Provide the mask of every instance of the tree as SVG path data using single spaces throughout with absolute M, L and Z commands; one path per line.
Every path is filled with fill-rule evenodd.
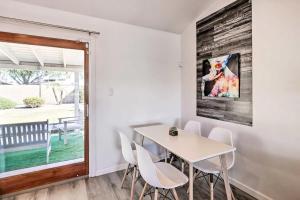
M 0 86 L 1 84 L 4 85 L 8 85 L 9 83 L 8 77 L 7 74 L 7 70 L 5 69 L 0 69 Z
M 13 79 L 17 84 L 21 85 L 38 84 L 40 83 L 40 79 L 41 81 L 45 75 L 46 77 L 46 71 L 37 70 L 39 71 L 21 70 L 13 69 L 8 71 L 8 74 L 12 80 Z
M 51 85 L 54 97 L 55 97 L 55 100 L 58 105 L 62 104 L 63 100 L 63 96 L 64 92 L 63 87 L 60 87 L 62 86 L 58 83 L 52 83 Z
M 49 80 L 47 80 L 49 84 L 52 89 L 52 90 L 56 103 L 57 104 L 59 105 L 63 103 L 64 93 L 64 88 L 58 80 L 65 80 L 70 77 L 70 73 L 68 72 L 54 71 L 50 71 L 49 73 L 48 71 L 47 78 Z
M 0 72 L 0 85 L 2 81 L 2 83 L 8 83 L 8 82 L 3 80 L 9 80 L 9 83 L 15 82 L 16 83 L 20 85 L 40 84 L 39 93 L 40 98 L 41 96 L 41 84 L 44 83 L 48 82 L 48 83 L 52 90 L 55 100 L 57 104 L 62 104 L 65 92 L 63 87 L 60 82 L 70 78 L 71 74 L 70 72 L 57 71 L 31 70 L 33 71 L 29 70 L 23 69 L 25 70 L 15 69 L 11 69 L 6 71 Z

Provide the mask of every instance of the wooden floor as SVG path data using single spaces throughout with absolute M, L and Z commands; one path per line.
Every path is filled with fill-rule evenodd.
M 72 182 L 59 185 L 51 186 L 51 187 L 9 197 L 3 198 L 3 200 L 128 200 L 130 196 L 130 190 L 131 178 L 129 175 L 124 184 L 124 188 L 122 190 L 120 187 L 121 180 L 123 175 L 122 171 L 113 173 L 97 177 L 78 180 Z M 203 180 L 196 180 L 194 187 L 194 200 L 205 200 L 210 199 L 209 194 L 209 189 L 207 183 Z M 224 186 L 220 181 L 215 188 L 215 194 L 214 196 L 216 200 L 222 200 L 226 199 Z M 241 200 L 253 200 L 255 199 L 242 191 L 234 187 L 231 187 L 235 195 L 236 199 Z M 188 200 L 188 195 L 186 192 L 187 186 L 176 189 L 181 200 Z M 142 189 L 143 181 L 139 180 L 136 185 L 135 198 L 133 199 L 137 199 Z M 150 200 L 151 198 L 149 195 L 144 198 L 146 200 Z

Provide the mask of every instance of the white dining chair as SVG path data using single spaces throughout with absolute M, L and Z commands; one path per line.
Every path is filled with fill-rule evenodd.
M 191 120 L 187 122 L 184 128 L 184 132 L 194 134 L 201 136 L 201 123 L 197 121 L 195 121 Z M 181 168 L 182 172 L 184 172 L 185 164 L 185 163 L 182 159 L 178 158 L 176 159 L 180 159 L 181 163 Z M 170 160 L 170 164 L 172 164 L 173 160 L 175 159 L 175 155 L 172 155 Z
M 184 131 L 189 133 L 193 133 L 198 135 L 201 136 L 201 123 L 197 121 L 193 121 L 191 120 L 187 122 L 184 128 Z
M 215 157 L 213 158 L 196 163 L 195 163 L 194 167 L 199 171 L 194 175 L 194 179 L 196 179 L 198 175 L 203 175 L 199 177 L 204 177 L 205 179 L 207 175 L 209 175 L 210 183 L 209 182 L 210 188 L 210 192 L 211 200 L 213 199 L 214 194 L 213 190 L 214 186 L 217 182 L 217 181 L 221 179 L 221 171 L 222 173 L 221 164 L 219 158 L 220 157 Z M 208 137 L 208 138 L 232 146 L 234 145 L 233 142 L 232 133 L 230 130 L 218 127 L 212 129 Z M 235 155 L 234 151 L 231 153 L 226 154 L 227 170 L 229 170 L 234 166 L 235 160 Z M 214 184 L 213 180 L 213 175 L 218 176 Z M 234 197 L 232 193 L 233 199 Z
M 128 165 L 123 176 L 121 184 L 121 188 L 123 188 L 123 185 L 127 175 L 132 171 L 133 171 L 132 177 L 131 190 L 131 197 L 130 199 L 132 200 L 134 195 L 134 188 L 136 180 L 137 174 L 138 176 L 137 161 L 137 154 L 136 150 L 133 150 L 131 144 L 132 146 L 132 143 L 125 134 L 119 131 L 118 133 L 119 133 L 121 141 L 121 145 L 122 153 L 123 156 L 125 161 L 128 162 Z M 159 157 L 152 154 L 151 155 L 151 159 L 155 162 L 159 161 L 160 159 Z
M 165 162 L 160 162 L 154 163 L 151 158 L 148 151 L 141 146 L 136 143 L 137 155 L 138 165 L 140 173 L 146 183 L 145 184 L 141 194 L 139 200 L 143 199 L 146 189 L 148 185 L 155 188 L 154 196 L 154 200 L 158 200 L 159 196 L 158 189 L 162 189 L 171 190 L 176 200 L 179 200 L 177 193 L 175 188 L 182 186 L 188 182 L 188 177 L 170 164 Z

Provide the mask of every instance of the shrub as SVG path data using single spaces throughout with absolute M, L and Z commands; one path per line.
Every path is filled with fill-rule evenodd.
M 28 97 L 23 100 L 24 104 L 28 107 L 34 108 L 39 107 L 41 107 L 42 104 L 44 104 L 44 100 L 42 98 L 38 97 Z
M 13 101 L 9 99 L 2 97 L 0 97 L 0 109 L 9 109 L 14 108 L 17 104 Z

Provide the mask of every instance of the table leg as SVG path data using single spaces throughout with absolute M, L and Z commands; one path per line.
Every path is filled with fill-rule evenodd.
M 189 163 L 189 200 L 193 200 L 193 185 L 194 179 L 193 175 L 194 177 L 193 170 L 193 163 Z
M 226 159 L 226 155 L 224 154 L 220 156 L 220 158 L 221 166 L 224 178 L 224 183 L 226 192 L 227 200 L 232 200 L 232 198 L 231 194 L 232 194 L 229 182 L 228 175 L 227 164 Z
M 67 145 L 68 141 L 67 140 L 67 131 L 65 129 L 64 134 L 64 145 Z

